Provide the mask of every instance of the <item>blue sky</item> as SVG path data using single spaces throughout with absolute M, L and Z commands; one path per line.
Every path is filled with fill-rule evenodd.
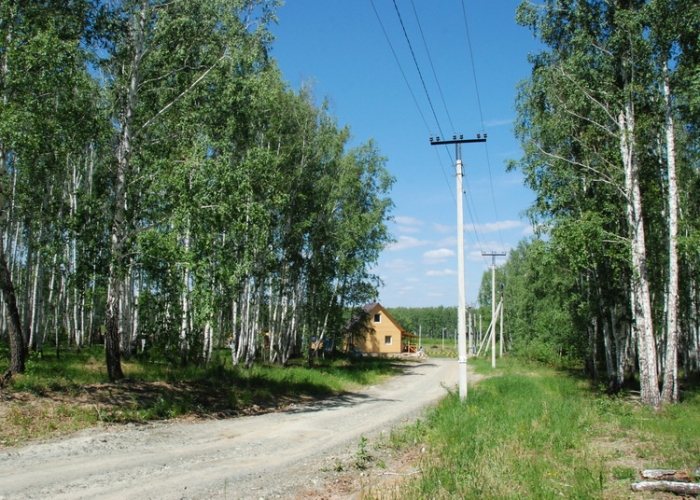
M 397 178 L 391 196 L 395 205 L 389 227 L 397 241 L 384 251 L 374 271 L 384 282 L 378 300 L 386 307 L 457 306 L 457 227 L 454 146 L 430 146 L 430 136 L 450 137 L 456 133 L 468 138 L 487 133 L 486 144 L 465 144 L 462 149 L 465 177 L 465 223 L 466 303 L 475 303 L 482 274 L 489 269 L 491 258 L 482 256 L 482 252 L 507 252 L 532 232 L 528 220 L 522 214 L 534 197 L 524 185 L 520 173 L 506 173 L 506 161 L 521 156 L 519 144 L 513 136 L 514 104 L 517 83 L 531 72 L 526 57 L 539 49 L 530 31 L 515 24 L 515 12 L 520 0 L 312 0 L 289 0 L 278 12 L 278 24 L 271 29 L 276 37 L 272 53 L 291 88 L 311 82 L 319 102 L 325 97 L 340 125 L 349 125 L 357 145 L 373 139 L 387 160 L 386 167 Z

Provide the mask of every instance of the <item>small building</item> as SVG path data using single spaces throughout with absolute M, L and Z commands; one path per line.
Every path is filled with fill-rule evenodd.
M 395 355 L 416 351 L 416 342 L 417 336 L 407 332 L 403 328 L 377 301 L 364 306 L 360 312 L 356 314 L 346 328 L 347 334 L 346 346 L 348 350 L 357 350 L 370 355 Z

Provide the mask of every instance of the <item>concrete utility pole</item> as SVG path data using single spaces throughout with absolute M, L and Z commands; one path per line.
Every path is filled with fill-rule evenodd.
M 461 144 L 468 143 L 486 142 L 486 133 L 482 139 L 480 133 L 476 139 L 464 139 L 461 134 L 458 139 L 455 134 L 451 140 L 440 140 L 440 137 L 430 138 L 430 142 L 432 146 L 455 144 L 456 167 L 456 177 L 457 187 L 456 191 L 457 205 L 457 226 L 458 248 L 458 290 L 459 294 L 458 307 L 458 352 L 459 374 L 459 390 L 460 400 L 464 401 L 467 396 L 467 355 L 466 332 L 466 318 L 464 268 L 464 241 L 463 190 L 463 176 L 461 154 Z
M 503 341 L 504 343 L 503 336 L 503 313 L 504 307 L 505 307 L 503 302 L 504 298 L 503 299 L 503 294 L 501 291 L 501 298 L 500 319 L 500 350 L 499 357 L 503 357 Z
M 473 308 L 473 304 L 470 304 L 468 310 L 468 351 L 469 355 L 474 355 L 474 350 L 473 346 L 474 344 L 473 314 L 472 310 Z
M 496 320 L 495 316 L 496 314 L 495 291 L 496 289 L 495 284 L 495 271 L 496 267 L 495 262 L 496 257 L 501 256 L 506 256 L 506 253 L 502 252 L 492 252 L 490 253 L 482 252 L 483 256 L 492 256 L 492 267 L 491 265 L 492 273 L 492 319 L 491 321 L 494 329 L 496 324 Z M 495 329 L 492 333 L 492 367 L 495 368 L 496 366 L 496 350 Z

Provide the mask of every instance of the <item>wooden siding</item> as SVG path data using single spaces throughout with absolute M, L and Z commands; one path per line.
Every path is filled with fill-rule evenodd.
M 365 353 L 382 355 L 387 354 L 397 354 L 402 352 L 402 336 L 406 333 L 401 327 L 381 305 L 377 303 L 369 312 L 369 326 L 375 331 L 366 333 L 366 338 L 355 338 L 354 347 Z M 375 315 L 380 314 L 380 321 L 375 323 Z M 387 338 L 391 338 L 391 344 L 386 343 Z

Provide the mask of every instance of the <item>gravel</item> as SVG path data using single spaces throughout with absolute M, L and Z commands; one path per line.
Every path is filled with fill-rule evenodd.
M 436 402 L 457 380 L 457 360 L 436 358 L 408 364 L 403 372 L 380 385 L 306 405 L 293 406 L 283 411 L 254 416 L 204 422 L 164 422 L 90 429 L 62 439 L 7 450 L 0 454 L 0 500 L 39 499 L 75 500 L 80 499 L 252 499 L 297 498 L 299 494 L 328 480 L 328 462 L 334 457 L 346 457 L 355 452 L 361 437 L 372 437 L 418 418 L 425 407 Z

